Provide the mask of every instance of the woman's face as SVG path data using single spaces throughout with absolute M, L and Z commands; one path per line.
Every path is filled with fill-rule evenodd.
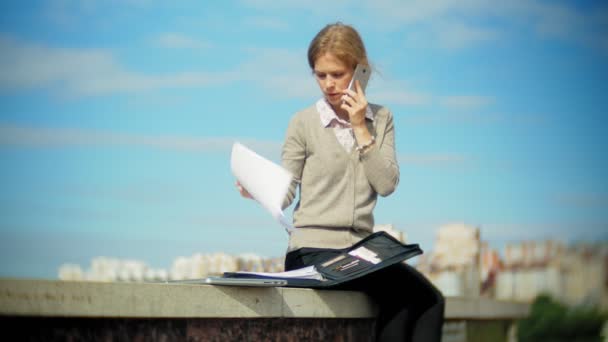
M 341 98 L 345 89 L 347 89 L 353 74 L 354 70 L 329 52 L 316 59 L 314 67 L 314 73 L 318 84 L 325 98 L 334 108 L 338 108 L 342 102 Z

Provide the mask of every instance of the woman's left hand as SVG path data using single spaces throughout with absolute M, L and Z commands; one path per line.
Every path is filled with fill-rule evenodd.
M 366 110 L 368 103 L 366 99 L 362 88 L 358 80 L 356 80 L 355 83 L 356 92 L 352 90 L 348 89 L 344 90 L 344 94 L 342 97 L 343 103 L 341 104 L 341 108 L 348 112 L 350 122 L 353 127 L 360 127 L 365 125 L 365 120 Z

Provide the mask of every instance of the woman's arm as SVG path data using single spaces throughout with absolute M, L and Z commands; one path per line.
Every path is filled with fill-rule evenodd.
M 287 131 L 285 140 L 282 151 L 282 166 L 286 169 L 293 175 L 293 179 L 290 185 L 289 189 L 283 202 L 282 209 L 284 209 L 292 203 L 296 195 L 297 185 L 300 183 L 306 157 L 306 143 L 303 132 L 304 128 L 302 122 L 297 115 L 290 121 Z
M 381 136 L 376 136 L 374 143 L 360 154 L 360 161 L 363 163 L 367 178 L 370 184 L 375 191 L 382 196 L 389 196 L 396 188 L 399 181 L 399 167 L 396 158 L 395 146 L 394 125 L 392 115 L 386 108 L 381 109 L 386 111 L 386 123 L 384 129 L 379 129 L 376 133 Z
M 399 180 L 399 170 L 395 155 L 394 132 L 393 120 L 390 111 L 386 110 L 386 123 L 383 130 L 381 126 L 377 126 L 376 134 L 382 135 L 373 137 L 367 126 L 365 115 L 366 109 L 369 105 L 358 80 L 356 83 L 356 91 L 345 89 L 343 98 L 344 102 L 340 108 L 348 112 L 360 155 L 360 159 L 364 166 L 367 178 L 370 184 L 375 191 L 382 196 L 387 196 L 395 190 Z

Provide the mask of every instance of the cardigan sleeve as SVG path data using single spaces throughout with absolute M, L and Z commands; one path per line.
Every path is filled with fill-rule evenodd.
M 296 195 L 297 186 L 301 181 L 303 169 L 306 157 L 306 141 L 303 133 L 304 129 L 302 121 L 298 115 L 296 115 L 291 120 L 288 127 L 285 140 L 282 151 L 282 166 L 293 175 L 293 178 L 285 198 L 282 205 L 282 209 L 284 209 L 292 203 Z
M 387 196 L 394 192 L 399 181 L 399 168 L 396 156 L 395 147 L 394 126 L 392 114 L 388 110 L 384 129 L 379 129 L 376 133 L 382 136 L 376 136 L 376 143 L 360 157 L 361 162 L 363 163 L 366 175 L 369 182 L 373 189 L 381 196 Z

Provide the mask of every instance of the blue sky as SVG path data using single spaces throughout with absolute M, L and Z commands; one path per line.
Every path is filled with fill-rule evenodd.
M 321 96 L 306 62 L 306 49 L 314 34 L 326 24 L 340 20 L 356 27 L 363 37 L 376 72 L 369 84 L 367 100 L 387 106 L 394 112 L 401 181 L 396 193 L 378 202 L 376 222 L 393 224 L 426 250 L 431 250 L 436 229 L 443 224 L 461 222 L 481 227 L 482 238 L 498 248 L 511 241 L 551 238 L 567 241 L 608 239 L 608 138 L 606 134 L 608 107 L 608 5 L 599 1 L 389 1 L 247 1 L 53 0 L 0 3 L 0 276 L 55 278 L 60 264 L 70 262 L 87 266 L 91 258 L 100 255 L 140 259 L 155 267 L 168 267 L 174 257 L 201 252 L 255 253 L 265 256 L 282 256 L 288 239 L 284 231 L 257 203 L 239 198 L 228 163 L 232 142 L 241 142 L 277 162 L 289 117 Z

